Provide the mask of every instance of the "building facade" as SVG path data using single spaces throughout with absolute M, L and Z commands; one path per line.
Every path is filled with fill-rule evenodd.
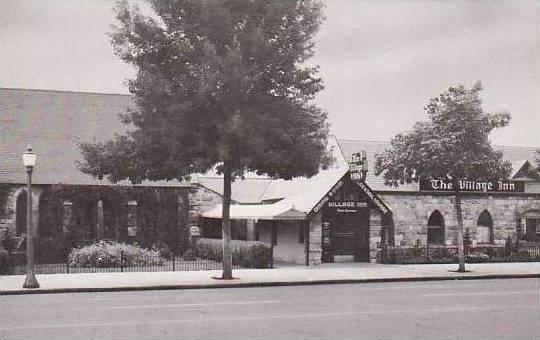
M 133 105 L 133 96 L 123 95 L 0 88 L 0 179 L 0 241 L 10 237 L 24 240 L 27 233 L 27 174 L 22 162 L 22 155 L 30 143 L 37 156 L 37 161 L 32 178 L 32 233 L 35 237 L 38 252 L 44 248 L 53 248 L 69 234 L 86 241 L 106 239 L 125 241 L 141 239 L 174 239 L 178 241 L 170 244 L 175 247 L 187 242 L 189 204 L 190 184 L 177 181 L 142 182 L 139 186 L 128 182 L 112 183 L 94 178 L 81 172 L 77 164 L 82 158 L 78 145 L 82 142 L 104 141 L 127 130 L 118 117 Z M 20 247 L 26 244 L 20 241 Z
M 450 184 L 442 181 L 413 183 L 395 187 L 386 186 L 382 177 L 373 175 L 374 169 L 370 168 L 365 179 L 360 179 L 349 165 L 355 154 L 365 151 L 370 164 L 374 164 L 375 156 L 387 147 L 387 143 L 350 140 L 334 140 L 330 146 L 334 151 L 334 157 L 337 161 L 332 170 L 322 172 L 310 179 L 296 179 L 285 181 L 258 178 L 239 180 L 233 184 L 233 199 L 240 198 L 231 207 L 232 228 L 246 231 L 233 233 L 249 240 L 260 240 L 273 245 L 275 260 L 301 264 L 314 265 L 324 262 L 349 261 L 376 262 L 378 253 L 384 245 L 409 246 L 442 246 L 457 245 L 458 230 L 455 209 L 455 193 Z M 533 243 L 540 242 L 540 179 L 530 175 L 536 155 L 536 148 L 516 147 L 501 147 L 506 159 L 512 162 L 513 170 L 511 177 L 505 181 L 485 182 L 464 181 L 459 183 L 464 230 L 473 245 L 504 245 L 508 238 Z M 214 205 L 219 199 L 221 182 L 215 178 L 209 180 L 202 175 L 195 186 L 213 193 L 212 203 L 199 210 L 200 224 L 203 234 L 209 237 L 220 237 L 221 204 Z M 249 191 L 251 197 L 247 200 L 241 195 L 246 195 L 245 191 Z

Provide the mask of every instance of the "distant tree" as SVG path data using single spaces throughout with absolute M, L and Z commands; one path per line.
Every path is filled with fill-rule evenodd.
M 508 162 L 503 161 L 502 152 L 493 150 L 488 138 L 493 129 L 506 126 L 510 120 L 510 115 L 506 113 L 492 114 L 484 112 L 479 94 L 482 89 L 481 83 L 477 82 L 472 89 L 466 89 L 462 86 L 452 87 L 437 97 L 430 100 L 425 110 L 430 121 L 416 123 L 411 131 L 396 135 L 391 141 L 391 146 L 383 153 L 377 156 L 376 165 L 378 174 L 384 171 L 385 184 L 396 186 L 425 178 L 452 178 L 455 197 L 455 208 L 458 225 L 459 271 L 465 271 L 463 248 L 463 224 L 460 192 L 456 181 L 463 179 L 473 179 L 478 180 L 500 178 L 508 178 L 512 168 Z
M 131 126 L 130 131 L 107 142 L 80 145 L 85 161 L 79 166 L 83 172 L 114 181 L 128 179 L 135 183 L 145 180 L 182 179 L 193 173 L 203 173 L 215 167 L 224 176 L 222 224 L 223 234 L 223 279 L 232 279 L 230 215 L 231 181 L 248 171 L 288 179 L 299 176 L 313 176 L 329 158 L 326 152 L 328 127 L 326 114 L 311 102 L 322 87 L 322 80 L 317 77 L 318 68 L 304 63 L 313 53 L 313 38 L 323 18 L 321 1 L 313 0 L 211 0 L 151 0 L 150 4 L 155 15 L 145 16 L 136 8 L 130 8 L 126 1 L 118 3 L 116 14 L 120 24 L 111 35 L 115 52 L 123 60 L 137 68 L 136 78 L 129 81 L 130 92 L 134 94 L 137 107 L 123 116 L 123 122 Z
M 536 175 L 539 176 L 540 176 L 540 149 L 537 149 L 536 152 Z

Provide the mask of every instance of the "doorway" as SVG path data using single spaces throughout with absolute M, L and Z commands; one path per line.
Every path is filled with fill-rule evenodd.
M 327 236 L 326 244 L 323 250 L 323 262 L 334 262 L 340 260 L 351 260 L 357 262 L 365 262 L 369 261 L 369 208 L 354 209 L 354 212 L 344 212 L 340 209 L 335 209 L 327 208 L 323 213 L 323 227 L 326 229 L 326 233 L 323 229 L 323 235 Z

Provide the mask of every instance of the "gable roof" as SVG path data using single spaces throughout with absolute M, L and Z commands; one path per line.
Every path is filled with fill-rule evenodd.
M 133 106 L 133 96 L 129 95 L 19 89 L 0 88 L 0 183 L 26 183 L 26 172 L 22 164 L 21 157 L 30 143 L 37 156 L 37 162 L 33 175 L 33 182 L 37 184 L 112 185 L 109 181 L 95 179 L 91 176 L 84 174 L 77 168 L 76 161 L 82 161 L 82 156 L 78 148 L 79 143 L 110 139 L 116 133 L 124 133 L 128 128 L 120 122 L 119 115 L 125 113 L 128 108 Z M 173 181 L 162 181 L 150 182 L 142 182 L 142 186 L 185 186 L 190 184 Z M 117 185 L 131 185 L 127 182 L 122 182 Z
M 393 187 L 385 185 L 382 175 L 375 176 L 375 163 L 376 155 L 383 152 L 386 148 L 390 147 L 390 142 L 370 141 L 344 139 L 340 139 L 339 141 L 345 157 L 350 162 L 352 154 L 364 150 L 366 151 L 369 165 L 369 170 L 366 179 L 366 183 L 375 191 L 418 191 L 418 183 L 403 184 L 397 187 Z M 510 178 L 514 178 L 528 161 L 533 165 L 537 156 L 537 151 L 540 147 L 512 146 L 494 146 L 495 150 L 503 151 L 503 158 L 512 164 L 512 173 Z
M 332 151 L 335 162 L 327 169 L 321 169 L 319 173 L 309 178 L 300 177 L 289 180 L 269 179 L 269 183 L 257 202 L 242 202 L 239 196 L 234 197 L 234 187 L 240 185 L 248 188 L 247 183 L 261 181 L 256 178 L 247 178 L 243 180 L 237 180 L 232 183 L 232 199 L 239 203 L 250 203 L 231 205 L 231 218 L 244 218 L 248 217 L 266 219 L 304 218 L 338 181 L 348 172 L 349 168 L 337 141 L 333 136 L 328 141 L 328 147 Z M 221 204 L 204 213 L 201 216 L 213 218 L 221 217 Z M 214 191 L 222 195 L 223 181 L 220 177 L 219 182 Z M 269 200 L 280 200 L 270 204 L 261 204 Z M 204 183 L 204 176 L 199 176 L 199 184 Z M 261 191 L 257 191 L 255 196 L 259 195 Z
M 236 179 L 231 186 L 231 196 L 234 202 L 239 203 L 261 203 L 264 192 L 272 181 L 270 178 L 246 178 L 244 179 Z M 223 177 L 203 176 L 197 176 L 196 183 L 222 196 L 223 194 Z

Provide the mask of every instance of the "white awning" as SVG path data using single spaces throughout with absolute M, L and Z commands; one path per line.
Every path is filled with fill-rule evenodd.
M 230 206 L 230 218 L 235 219 L 271 220 L 306 220 L 306 215 L 305 213 L 295 209 L 294 207 L 278 203 L 272 204 L 262 204 L 244 205 L 234 204 Z M 222 205 L 216 205 L 215 207 L 201 214 L 202 217 L 211 218 L 222 218 Z

